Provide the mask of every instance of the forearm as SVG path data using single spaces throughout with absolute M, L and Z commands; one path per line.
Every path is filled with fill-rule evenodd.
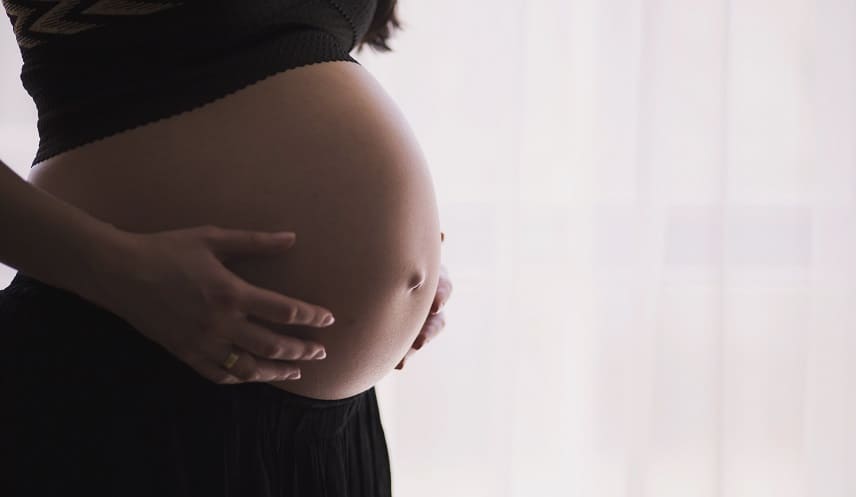
M 124 243 L 123 232 L 112 225 L 97 219 L 78 208 L 36 187 L 20 177 L 0 160 L 0 262 L 54 286 L 68 290 L 91 299 L 101 281 L 96 281 L 102 274 L 113 270 L 112 262 L 119 257 Z

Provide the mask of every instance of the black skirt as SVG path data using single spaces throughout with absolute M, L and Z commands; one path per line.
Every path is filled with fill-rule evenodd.
M 0 381 L 2 385 L 0 406 L 0 495 L 6 496 L 215 497 L 382 497 L 391 495 L 389 458 L 374 387 L 346 399 L 321 400 L 290 393 L 264 383 L 222 385 L 210 382 L 113 313 L 73 294 L 18 272 L 8 288 L 0 290 Z

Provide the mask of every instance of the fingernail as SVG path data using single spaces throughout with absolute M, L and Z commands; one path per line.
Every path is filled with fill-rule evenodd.
M 316 359 L 318 360 L 326 358 L 326 350 L 322 349 L 318 351 L 312 356 L 312 359 Z
M 327 326 L 331 325 L 335 322 L 335 318 L 330 314 L 328 314 L 322 321 L 322 326 Z
M 299 379 L 301 376 L 301 375 L 300 371 L 297 372 L 292 374 L 286 377 L 286 379 L 291 379 L 291 380 L 295 379 Z

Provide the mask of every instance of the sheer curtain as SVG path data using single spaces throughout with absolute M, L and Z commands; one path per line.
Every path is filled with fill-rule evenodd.
M 856 0 L 431 0 L 399 0 L 406 29 L 395 38 L 393 54 L 355 53 L 395 98 L 414 127 L 432 167 L 445 234 L 444 259 L 455 288 L 446 310 L 447 326 L 441 335 L 377 385 L 392 460 L 395 495 L 411 497 L 848 497 L 856 495 L 856 335 L 856 173 Z M 2 153 L 24 174 L 34 151 L 35 114 L 4 86 Z M 11 30 L 3 36 L 4 85 L 20 85 Z M 24 150 L 13 160 L 6 150 Z

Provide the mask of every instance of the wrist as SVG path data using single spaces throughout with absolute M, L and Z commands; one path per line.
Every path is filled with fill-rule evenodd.
M 126 276 L 134 257 L 135 238 L 133 233 L 124 231 L 108 223 L 96 220 L 87 235 L 83 237 L 79 249 L 82 273 L 75 279 L 76 285 L 72 290 L 84 298 L 106 308 L 113 309 L 110 296 L 114 294 L 117 282 L 124 276 Z

